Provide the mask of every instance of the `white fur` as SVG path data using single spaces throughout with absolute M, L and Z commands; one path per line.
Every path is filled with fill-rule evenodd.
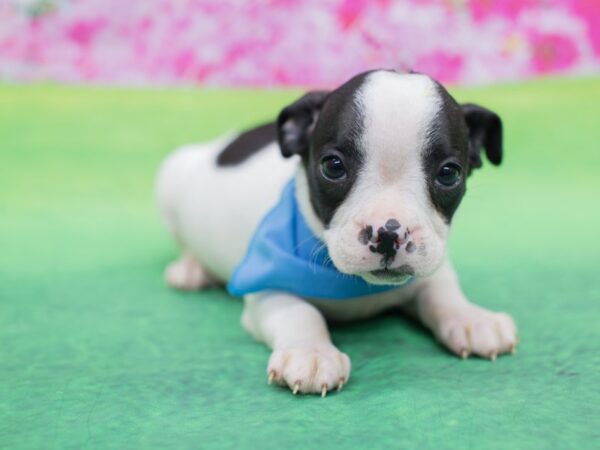
M 376 227 L 392 217 L 411 229 L 418 251 L 398 256 L 395 265 L 410 264 L 420 277 L 410 285 L 380 294 L 343 301 L 304 299 L 283 292 L 269 291 L 246 296 L 242 324 L 253 336 L 274 349 L 267 368 L 270 381 L 289 386 L 294 392 L 326 394 L 329 390 L 342 387 L 350 377 L 350 359 L 332 344 L 324 317 L 337 320 L 352 320 L 370 317 L 388 308 L 407 305 L 443 344 L 459 356 L 474 354 L 494 360 L 498 354 L 514 350 L 517 342 L 515 323 L 505 314 L 490 312 L 469 303 L 462 292 L 455 274 L 445 255 L 448 228 L 429 200 L 420 158 L 426 141 L 427 128 L 439 108 L 439 100 L 431 80 L 421 75 L 401 75 L 384 72 L 374 72 L 356 99 L 366 118 L 366 128 L 360 144 L 366 156 L 365 167 L 350 194 L 336 212 L 326 231 L 311 206 L 305 172 L 298 168 L 297 159 L 283 159 L 274 143 L 236 167 L 216 167 L 216 156 L 229 141 L 229 137 L 203 145 L 185 147 L 167 158 L 160 171 L 157 182 L 158 203 L 165 223 L 185 254 L 167 269 L 167 281 L 175 287 L 186 289 L 201 288 L 218 280 L 227 281 L 236 265 L 241 261 L 253 232 L 261 219 L 277 201 L 283 187 L 295 173 L 299 206 L 308 225 L 327 245 L 334 264 L 343 272 L 360 274 L 369 281 L 368 271 L 379 267 L 377 260 L 357 239 L 358 231 L 368 223 Z

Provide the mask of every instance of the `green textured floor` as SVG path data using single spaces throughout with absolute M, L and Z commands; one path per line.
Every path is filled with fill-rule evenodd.
M 248 337 L 238 324 L 242 303 L 218 291 L 202 294 L 182 294 L 168 290 L 162 283 L 162 268 L 175 254 L 175 248 L 158 222 L 152 199 L 153 174 L 160 160 L 171 147 L 274 116 L 295 93 L 153 91 L 44 87 L 0 87 L 0 448 L 325 448 L 600 448 L 600 101 L 600 80 L 553 81 L 457 92 L 459 99 L 479 102 L 498 111 L 506 123 L 506 164 L 498 170 L 487 167 L 475 175 L 455 224 L 451 248 L 468 296 L 482 305 L 511 312 L 520 326 L 521 345 L 517 357 L 501 357 L 495 364 L 480 360 L 461 361 L 447 353 L 422 329 L 397 316 L 332 329 L 335 342 L 353 359 L 352 379 L 343 392 L 325 398 L 292 396 L 287 390 L 267 386 L 265 372 L 268 350 Z

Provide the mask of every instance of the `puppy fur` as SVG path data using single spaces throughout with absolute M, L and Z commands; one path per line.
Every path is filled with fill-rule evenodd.
M 402 307 L 416 315 L 450 351 L 461 357 L 474 355 L 495 360 L 498 354 L 515 351 L 517 340 L 515 323 L 507 314 L 489 311 L 467 302 L 447 256 L 446 247 L 452 220 L 466 190 L 467 175 L 482 165 L 481 151 L 496 165 L 502 161 L 502 124 L 497 114 L 476 105 L 459 105 L 441 85 L 425 75 L 379 70 L 357 76 L 332 92 L 310 92 L 283 110 L 276 122 L 239 135 L 232 135 L 206 144 L 187 146 L 172 153 L 162 165 L 157 180 L 158 205 L 167 227 L 182 248 L 182 256 L 165 270 L 168 284 L 180 289 L 199 289 L 226 282 L 243 257 L 253 232 L 264 215 L 275 205 L 286 182 L 295 176 L 298 205 L 310 229 L 327 246 L 332 262 L 341 273 L 360 276 L 369 283 L 398 285 L 395 289 L 380 294 L 340 301 L 298 297 L 285 292 L 268 291 L 246 296 L 242 324 L 257 339 L 266 343 L 273 351 L 267 367 L 268 381 L 288 386 L 294 392 L 326 394 L 329 390 L 340 389 L 350 378 L 350 359 L 332 344 L 325 320 L 352 320 L 370 317 L 392 307 Z M 323 165 L 332 158 L 344 165 L 344 176 L 334 179 L 327 176 Z M 452 185 L 444 185 L 443 173 L 451 171 Z M 409 277 L 416 278 L 404 287 Z

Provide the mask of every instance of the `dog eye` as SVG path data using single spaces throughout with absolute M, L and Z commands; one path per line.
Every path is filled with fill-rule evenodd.
M 339 157 L 331 155 L 324 157 L 321 161 L 321 171 L 324 177 L 331 180 L 337 180 L 341 179 L 346 176 L 346 170 L 342 161 Z
M 461 168 L 456 164 L 452 163 L 448 163 L 442 166 L 437 175 L 436 180 L 437 182 L 446 187 L 452 187 L 456 185 L 460 181 L 461 175 Z

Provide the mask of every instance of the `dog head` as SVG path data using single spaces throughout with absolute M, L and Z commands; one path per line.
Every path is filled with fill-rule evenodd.
M 412 276 L 428 276 L 440 266 L 444 258 L 451 220 L 465 192 L 467 175 L 482 165 L 481 155 L 482 149 L 493 164 L 500 164 L 502 156 L 502 126 L 500 118 L 493 112 L 475 105 L 459 105 L 439 83 L 422 74 L 378 70 L 358 75 L 332 92 L 310 92 L 283 110 L 278 119 L 278 139 L 283 156 L 301 155 L 302 167 L 297 179 L 297 194 L 301 209 L 311 230 L 324 241 L 334 265 L 343 273 L 357 275 L 374 284 L 402 284 Z

